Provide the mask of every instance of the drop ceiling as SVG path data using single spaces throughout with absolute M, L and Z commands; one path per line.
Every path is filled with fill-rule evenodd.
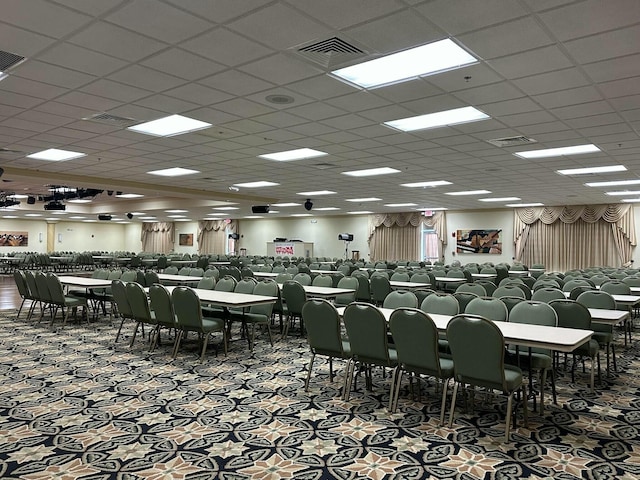
M 6 0 L 0 22 L 0 50 L 27 58 L 7 71 L 8 77 L 0 82 L 0 165 L 5 170 L 0 187 L 5 193 L 44 194 L 50 184 L 106 190 L 90 204 L 67 206 L 70 212 L 123 214 L 139 210 L 166 221 L 169 209 L 188 209 L 187 218 L 201 219 L 216 206 L 234 204 L 239 209 L 225 212 L 231 219 L 251 215 L 251 205 L 306 201 L 298 192 L 329 189 L 337 194 L 313 197 L 314 208 L 335 207 L 340 210 L 318 211 L 316 215 L 334 215 L 356 210 L 383 212 L 409 209 L 384 205 L 414 202 L 417 208 L 480 209 L 488 207 L 475 196 L 449 196 L 444 193 L 465 190 L 490 190 L 488 197 L 520 197 L 522 202 L 541 202 L 547 205 L 615 203 L 621 198 L 605 195 L 605 189 L 585 187 L 586 182 L 637 179 L 640 170 L 640 4 L 637 0 L 597 1 L 535 0 L 469 1 L 455 0 L 291 0 L 287 1 L 183 0 Z M 481 60 L 475 65 L 374 89 L 359 90 L 328 75 L 331 70 L 450 37 Z M 490 116 L 490 120 L 405 133 L 383 126 L 383 122 L 472 105 Z M 176 113 L 213 124 L 210 129 L 161 139 L 129 131 L 125 127 Z M 515 151 L 595 143 L 602 150 L 598 153 L 528 160 L 513 156 Z M 258 155 L 307 147 L 329 153 L 323 157 L 290 162 L 267 161 Z M 85 157 L 62 162 L 44 162 L 25 157 L 48 147 L 83 152 Z M 619 164 L 626 166 L 627 172 L 566 177 L 555 170 Z M 332 45 L 345 41 L 357 51 L 309 53 L 304 47 L 325 41 Z M 400 173 L 355 179 L 340 172 L 391 166 Z M 147 171 L 173 167 L 193 168 L 201 173 L 175 178 L 155 177 Z M 496 146 L 489 140 L 526 136 L 536 144 Z M 232 185 L 260 180 L 280 183 L 274 187 L 230 190 Z M 400 183 L 446 180 L 452 184 L 434 188 L 405 188 Z M 144 194 L 142 199 L 126 200 L 107 195 L 107 190 Z M 27 205 L 25 200 L 12 215 L 43 211 L 43 204 Z M 302 206 L 277 209 L 276 217 L 305 212 Z M 382 200 L 357 204 L 345 199 L 375 197 Z M 499 202 L 490 207 L 507 208 Z

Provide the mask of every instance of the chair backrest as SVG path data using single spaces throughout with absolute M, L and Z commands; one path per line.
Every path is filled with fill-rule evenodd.
M 446 277 L 453 278 L 466 278 L 463 271 L 460 269 L 451 269 L 446 273 Z
M 385 279 L 389 279 L 389 275 L 387 271 L 374 271 L 374 272 L 370 274 L 370 278 L 372 278 L 375 276 L 381 276 L 387 278 Z
M 302 285 L 307 286 L 311 285 L 312 281 L 311 276 L 307 273 L 297 273 L 293 278 L 293 280 L 301 284 Z
M 446 334 L 454 363 L 454 376 L 456 381 L 494 389 L 507 390 L 504 371 L 504 359 L 505 347 L 504 338 L 501 332 L 494 322 L 483 317 L 466 313 L 455 316 L 448 322 Z
M 610 281 L 611 280 L 609 276 L 601 274 L 600 274 L 590 277 L 590 280 L 597 286 L 599 286 L 606 282 Z
M 592 291 L 585 291 L 578 296 L 576 300 L 583 305 L 588 308 L 610 309 L 611 310 L 616 309 L 616 302 L 610 293 L 594 290 Z
M 417 309 L 419 305 L 418 300 L 416 296 L 413 292 L 409 291 L 396 290 L 389 293 L 385 299 L 383 305 L 384 308 L 390 308 L 395 309 L 403 307 L 408 308 L 412 308 Z
M 301 315 L 303 306 L 307 299 L 305 290 L 301 284 L 294 280 L 286 281 L 282 286 L 282 297 L 286 304 L 289 312 L 295 315 Z
M 160 270 L 164 270 L 168 265 L 168 260 L 166 256 L 162 255 L 163 256 L 158 257 L 157 262 L 157 268 Z
M 135 270 L 128 270 L 123 272 L 120 278 L 124 283 L 136 281 L 137 277 L 137 271 Z M 158 282 L 152 282 L 155 283 L 160 283 Z
M 35 280 L 39 294 L 41 299 L 47 302 L 51 302 L 53 299 L 51 295 L 45 273 L 38 271 L 35 275 Z
M 609 293 L 613 295 L 617 294 L 618 295 L 630 295 L 631 291 L 630 286 L 625 283 L 621 281 L 616 280 L 612 280 L 601 284 L 600 289 L 602 291 Z
M 191 268 L 191 269 L 188 275 L 190 276 L 197 277 L 202 277 L 204 274 L 204 269 L 199 267 L 194 267 L 196 268 Z
M 301 272 L 298 266 L 294 265 L 288 265 L 290 266 L 286 267 L 284 271 L 289 274 L 293 276 Z M 305 273 L 310 273 L 308 272 L 302 272 Z
M 144 275 L 145 281 L 145 286 L 150 286 L 156 283 L 160 283 L 160 281 L 157 272 L 151 270 L 147 270 Z
M 277 283 L 271 279 L 267 279 L 257 283 L 254 287 L 253 292 L 254 295 L 260 295 L 265 296 L 278 297 L 279 291 L 279 287 Z M 255 314 L 259 314 L 271 317 L 275 303 L 266 303 L 268 304 L 254 305 L 250 307 L 249 312 Z
M 591 287 L 595 286 L 594 283 L 587 279 L 573 279 L 575 280 L 570 280 L 565 283 L 562 287 L 563 291 L 572 292 L 570 291 L 579 286 L 584 286 Z
M 417 272 L 419 273 L 414 273 L 411 277 L 409 281 L 413 283 L 431 283 L 431 279 L 428 273 L 422 272 Z
M 561 288 L 559 283 L 555 280 L 547 278 L 548 279 L 536 280 L 532 287 L 533 292 L 541 288 L 545 288 L 549 287 L 554 288 Z
M 343 345 L 341 335 L 341 324 L 339 315 L 334 305 L 323 299 L 310 299 L 304 305 L 302 309 L 302 316 L 307 333 L 307 341 L 311 350 L 317 354 L 340 357 L 344 356 Z
M 473 293 L 478 296 L 486 296 L 487 294 L 486 289 L 482 285 L 474 283 L 463 283 L 456 288 L 456 292 L 464 292 Z
M 254 271 L 249 267 L 243 267 L 241 270 L 241 276 L 242 278 L 249 277 L 255 277 Z
M 535 301 L 539 301 L 543 302 L 548 303 L 553 300 L 564 299 L 566 298 L 564 292 L 558 288 L 550 287 L 544 287 L 538 289 L 534 291 L 532 295 L 531 300 Z
M 459 292 L 457 291 L 452 294 L 456 299 L 458 301 L 460 313 L 465 312 L 466 308 L 470 301 L 475 298 L 479 298 L 479 296 L 473 293 L 469 292 Z
M 156 320 L 159 324 L 166 326 L 176 325 L 176 318 L 170 293 L 163 285 L 155 283 L 149 287 L 149 291 L 150 309 L 154 312 Z
M 558 322 L 557 317 L 554 309 L 548 303 L 533 301 L 524 301 L 514 306 L 509 315 L 509 321 L 512 323 L 523 323 L 536 325 L 551 326 L 556 327 Z
M 382 303 L 386 297 L 391 291 L 389 280 L 384 276 L 372 275 L 370 279 L 371 297 L 373 301 L 377 302 Z
M 29 289 L 24 272 L 21 270 L 15 270 L 13 273 L 14 280 L 19 293 L 22 298 L 30 298 L 30 293 Z
M 339 281 L 336 288 L 352 289 L 355 291 L 352 293 L 348 293 L 336 295 L 334 303 L 337 305 L 347 305 L 352 302 L 356 301 L 356 293 L 359 286 L 359 282 L 357 278 L 353 277 L 342 277 Z
M 236 285 L 236 281 L 234 277 L 230 276 L 226 276 L 220 279 L 215 285 L 214 290 L 218 291 L 229 292 L 233 292 Z
M 131 308 L 133 318 L 138 321 L 147 322 L 151 322 L 152 319 L 147 295 L 141 285 L 135 282 L 130 282 L 125 284 L 125 289 L 128 301 Z
M 493 293 L 497 287 L 495 283 L 493 281 L 486 279 L 479 279 L 474 281 L 474 283 L 482 285 L 486 292 L 487 297 L 488 296 L 492 296 Z
M 345 308 L 343 315 L 343 322 L 345 326 L 350 343 L 352 355 L 359 361 L 363 363 L 382 365 L 392 365 L 389 354 L 387 335 L 387 323 L 385 318 L 381 311 L 372 305 L 365 303 L 352 303 Z
M 422 373 L 440 375 L 440 364 L 438 352 L 438 330 L 430 316 L 421 310 L 409 308 L 400 308 L 392 312 L 389 322 L 389 326 L 397 353 L 398 362 L 403 365 L 406 369 Z
M 240 281 L 241 279 L 241 274 L 240 270 L 237 266 L 233 265 L 231 265 L 227 267 L 227 275 L 229 275 L 233 277 L 236 281 Z
M 128 318 L 132 318 L 132 310 L 127 296 L 125 283 L 118 279 L 112 281 L 111 286 L 112 295 L 117 307 L 118 312 L 124 317 Z
M 632 286 L 636 287 L 640 286 L 640 277 L 629 276 L 622 279 L 622 282 L 630 286 Z
M 189 276 L 192 269 L 188 266 L 184 266 L 180 268 L 178 272 L 179 275 Z
M 362 301 L 369 302 L 371 299 L 371 291 L 370 282 L 367 276 L 362 275 L 358 274 L 351 277 L 358 279 L 358 288 L 356 292 L 356 301 Z
M 491 267 L 485 266 L 481 268 L 480 273 L 483 274 L 496 274 L 497 272 L 495 268 L 493 267 Z
M 49 272 L 45 274 L 46 276 L 46 281 L 51 301 L 59 305 L 63 305 L 65 301 L 65 297 L 63 288 L 58 277 L 53 273 Z
M 200 301 L 198 297 L 190 287 L 178 286 L 172 292 L 172 301 L 177 321 L 179 325 L 189 328 L 199 329 L 202 325 L 202 313 Z
M 509 312 L 506 306 L 499 298 L 491 297 L 478 297 L 478 298 L 471 300 L 467 305 L 464 313 L 481 316 L 489 319 L 493 321 L 500 321 L 504 322 L 508 320 Z
M 498 287 L 493 293 L 492 296 L 496 298 L 500 298 L 504 296 L 516 296 L 521 298 L 526 299 L 526 296 L 524 291 L 516 285 L 507 285 Z
M 236 293 L 252 294 L 255 287 L 256 283 L 255 279 L 251 278 L 244 278 L 236 283 L 233 291 Z
M 333 281 L 330 275 L 318 275 L 313 279 L 312 284 L 313 286 L 330 287 L 334 286 L 333 285 Z
M 212 290 L 215 288 L 216 282 L 214 277 L 203 277 L 198 281 L 197 286 L 198 289 L 203 289 Z
M 408 273 L 406 272 L 394 272 L 391 276 L 390 280 L 393 281 L 397 281 L 408 282 L 410 281 L 410 277 Z
M 592 318 L 587 307 L 573 300 L 565 299 L 561 300 L 552 300 L 549 304 L 556 312 L 559 327 L 572 328 L 590 330 Z
M 168 266 L 164 271 L 165 274 L 171 274 L 173 275 L 178 274 L 179 270 L 177 266 L 171 265 L 172 266 Z
M 220 277 L 219 271 L 217 268 L 213 267 L 209 268 L 205 271 L 203 276 L 206 277 L 212 277 L 216 279 L 216 282 Z
M 32 297 L 38 300 L 42 299 L 41 298 L 36 281 L 34 272 L 29 270 L 24 271 L 24 275 L 26 282 Z
M 278 273 L 274 280 L 278 283 L 283 283 L 294 278 L 291 274 L 285 272 L 281 272 L 282 273 Z
M 420 308 L 420 306 L 426 297 L 427 297 L 432 294 L 436 293 L 436 291 L 432 289 L 426 288 L 419 288 L 421 289 L 416 289 L 412 290 L 413 292 L 416 296 L 418 300 L 418 308 Z
M 107 280 L 121 279 L 120 278 L 122 274 L 122 271 L 118 269 L 119 270 L 113 270 L 109 271 L 107 278 Z
M 457 300 L 452 294 L 446 294 L 434 293 L 425 298 L 420 306 L 421 310 L 427 313 L 434 314 L 455 315 L 459 313 L 459 305 Z

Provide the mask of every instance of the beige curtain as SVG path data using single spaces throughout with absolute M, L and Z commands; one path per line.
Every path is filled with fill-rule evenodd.
M 146 252 L 163 253 L 170 253 L 174 247 L 174 224 L 166 222 L 144 222 L 142 225 L 141 234 L 142 250 Z
M 368 239 L 371 261 L 394 260 L 418 260 L 420 253 L 421 227 L 423 223 L 432 228 L 437 232 L 442 248 L 446 245 L 446 221 L 445 212 L 437 212 L 431 217 L 424 217 L 418 212 L 406 212 L 400 213 L 377 214 L 369 216 L 369 234 Z
M 543 263 L 548 270 L 562 271 L 574 268 L 583 268 L 591 266 L 617 266 L 629 264 L 636 242 L 634 215 L 632 205 L 614 205 L 523 208 L 514 210 L 514 233 L 515 259 L 526 264 Z
M 197 235 L 198 245 L 198 254 L 225 254 L 227 238 L 226 228 L 233 233 L 237 232 L 237 221 L 228 222 L 224 220 L 209 220 L 205 221 L 199 221 L 198 236 Z

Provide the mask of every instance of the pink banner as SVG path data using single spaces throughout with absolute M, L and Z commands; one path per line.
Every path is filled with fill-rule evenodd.
M 294 247 L 293 243 L 279 243 L 275 244 L 275 254 L 278 255 L 293 255 L 294 253 Z

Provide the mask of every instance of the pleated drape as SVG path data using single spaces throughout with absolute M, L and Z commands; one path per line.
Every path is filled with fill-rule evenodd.
M 526 264 L 543 263 L 547 269 L 561 271 L 592 266 L 618 266 L 628 264 L 632 257 L 633 249 L 636 245 L 635 223 L 632 205 L 608 205 L 524 208 L 514 209 L 514 233 L 515 259 Z
M 215 220 L 198 221 L 198 254 L 226 254 L 227 228 L 234 234 L 237 230 L 237 221 Z
M 141 229 L 141 236 L 142 250 L 146 252 L 163 253 L 170 253 L 174 247 L 174 224 L 169 222 L 143 222 Z

